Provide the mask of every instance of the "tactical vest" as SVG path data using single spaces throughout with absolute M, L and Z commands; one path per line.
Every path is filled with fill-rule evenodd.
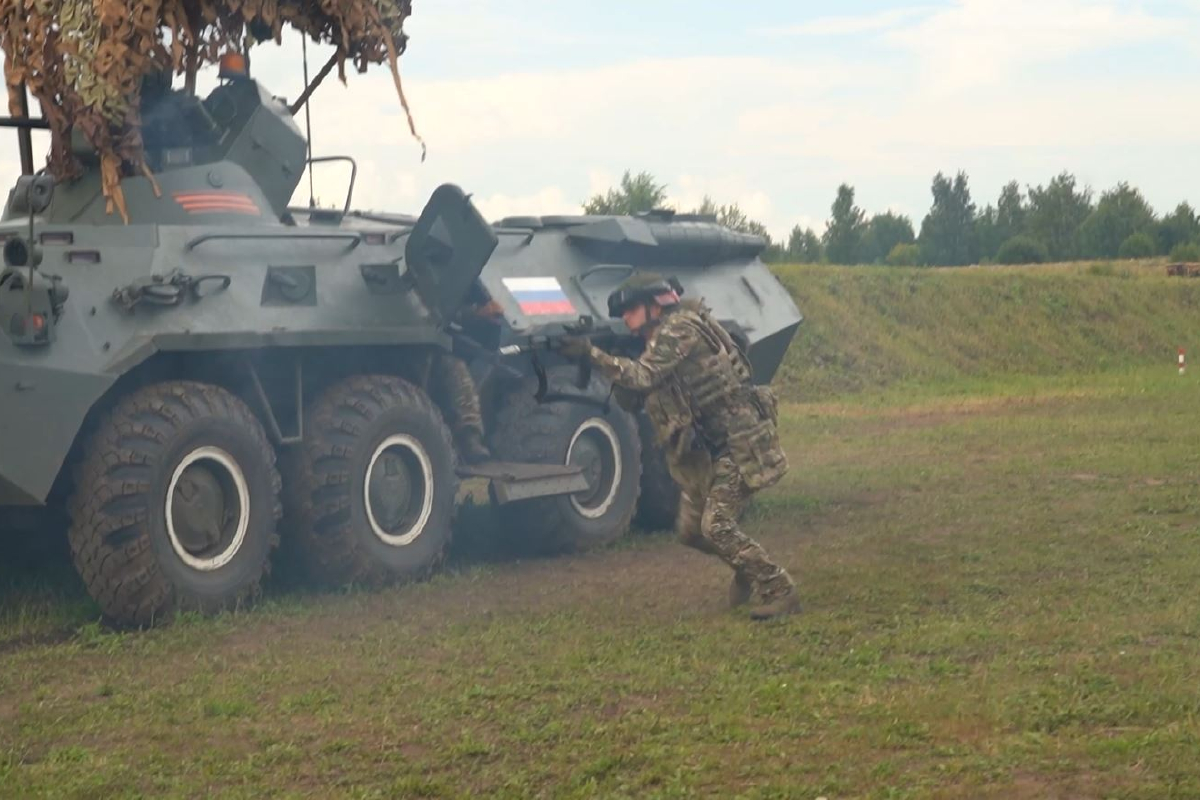
M 738 466 L 747 485 L 756 490 L 776 484 L 788 470 L 788 464 L 777 434 L 777 405 L 770 388 L 753 385 L 750 361 L 725 330 L 711 318 L 703 307 L 686 306 L 671 313 L 669 325 L 688 325 L 700 335 L 700 344 L 680 365 L 675 375 L 660 392 L 657 402 L 647 407 L 656 428 L 665 432 L 667 441 L 661 442 L 681 456 L 684 449 L 699 443 L 715 455 L 728 453 Z

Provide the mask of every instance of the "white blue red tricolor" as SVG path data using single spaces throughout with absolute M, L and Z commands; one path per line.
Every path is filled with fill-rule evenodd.
M 522 313 L 529 316 L 572 315 L 578 313 L 558 281 L 552 277 L 503 278 L 503 284 L 517 302 Z

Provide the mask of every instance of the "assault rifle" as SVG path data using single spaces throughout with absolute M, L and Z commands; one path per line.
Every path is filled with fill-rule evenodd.
M 465 360 L 483 360 L 509 376 L 516 379 L 523 377 L 521 372 L 505 362 L 502 357 L 502 353 L 484 346 L 463 330 L 462 326 L 457 323 L 451 323 L 447 328 L 447 333 L 451 336 L 453 354 Z
M 528 337 L 526 344 L 502 346 L 498 351 L 502 356 L 529 355 L 538 383 L 538 388 L 534 396 L 537 403 L 570 402 L 601 408 L 606 415 L 611 407 L 612 387 L 604 400 L 579 393 L 550 392 L 546 369 L 538 355 L 540 351 L 556 351 L 556 346 L 562 339 L 562 335 L 538 335 Z M 632 334 L 621 334 L 608 330 L 598 330 L 593 317 L 584 314 L 577 323 L 563 324 L 563 330 L 569 336 L 587 336 L 592 344 L 614 355 L 636 357 L 641 353 L 644 343 L 640 337 Z M 588 359 L 579 361 L 576 387 L 583 392 L 591 384 L 592 366 Z

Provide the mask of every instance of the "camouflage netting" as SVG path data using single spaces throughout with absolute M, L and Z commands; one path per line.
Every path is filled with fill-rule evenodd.
M 388 62 L 406 115 L 409 111 L 400 83 L 397 60 L 407 42 L 402 27 L 411 12 L 411 0 L 0 0 L 0 47 L 3 51 L 11 114 L 18 114 L 18 90 L 23 82 L 40 103 L 51 127 L 48 171 L 60 180 L 78 176 L 82 169 L 70 146 L 72 128 L 77 128 L 99 153 L 103 188 L 110 214 L 114 208 L 129 222 L 119 183 L 123 176 L 142 174 L 153 180 L 144 159 L 139 111 L 142 77 L 167 68 L 191 78 L 200 67 L 218 62 L 222 54 L 271 39 L 279 43 L 286 23 L 315 41 L 335 45 L 339 76 L 345 82 L 345 64 L 349 60 L 360 73 L 373 63 Z M 407 120 L 414 137 L 416 133 L 410 113 Z

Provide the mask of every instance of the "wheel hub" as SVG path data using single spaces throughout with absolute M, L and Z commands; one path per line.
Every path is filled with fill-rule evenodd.
M 371 475 L 369 486 L 370 502 L 379 525 L 390 532 L 395 532 L 402 524 L 413 502 L 414 480 L 405 458 L 397 452 L 389 450 L 384 452 L 376 463 Z
M 212 571 L 226 565 L 242 547 L 249 524 L 249 493 L 247 481 L 239 465 L 227 452 L 215 447 L 202 447 L 188 454 L 175 469 L 166 495 L 165 516 L 168 535 L 172 548 L 185 564 L 200 571 Z
M 604 457 L 601 446 L 594 436 L 583 436 L 577 442 L 569 463 L 583 468 L 583 474 L 589 485 L 589 490 L 574 495 L 582 505 L 591 506 L 595 504 L 606 488 L 602 483 L 604 467 Z
M 603 516 L 615 501 L 621 482 L 620 444 L 616 432 L 607 421 L 597 418 L 593 418 L 584 422 L 576 432 L 568 449 L 566 464 L 582 467 L 589 489 L 572 495 L 570 501 L 576 511 L 585 517 L 594 519 Z
M 176 487 L 173 520 L 178 537 L 184 548 L 193 555 L 200 555 L 220 541 L 221 532 L 229 517 L 225 494 L 217 478 L 204 463 L 194 463 L 185 469 Z
M 373 532 L 381 541 L 391 546 L 403 546 L 411 543 L 422 533 L 432 512 L 433 488 L 432 464 L 423 446 L 415 438 L 405 435 L 395 435 L 387 439 L 378 446 L 368 466 L 365 478 L 364 497 L 368 520 Z

